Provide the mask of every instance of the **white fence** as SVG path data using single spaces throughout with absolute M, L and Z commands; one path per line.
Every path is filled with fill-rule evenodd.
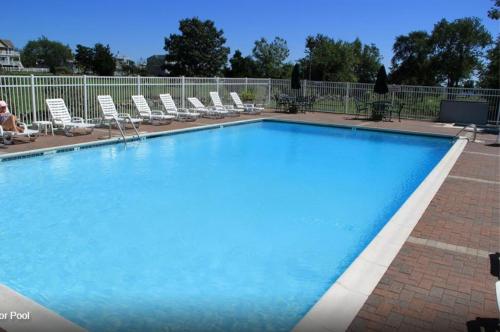
M 87 76 L 0 76 L 0 100 L 6 100 L 9 104 L 10 110 L 24 122 L 31 123 L 36 120 L 48 120 L 49 116 L 45 103 L 46 98 L 63 98 L 74 116 L 79 116 L 89 120 L 100 118 L 100 112 L 97 102 L 97 96 L 107 94 L 112 95 L 119 112 L 135 113 L 130 95 L 143 94 L 153 108 L 161 109 L 159 93 L 171 93 L 178 106 L 187 107 L 186 98 L 193 96 L 210 105 L 209 91 L 218 91 L 224 103 L 230 103 L 229 92 L 235 91 L 239 93 L 247 92 L 255 103 L 262 103 L 274 108 L 276 97 L 282 94 L 305 96 L 316 96 L 316 101 L 313 110 L 348 114 L 355 113 L 355 98 L 366 102 L 380 97 L 373 95 L 373 84 L 336 82 L 302 81 L 302 88 L 298 91 L 290 89 L 290 80 L 254 78 L 199 78 L 177 77 L 109 77 Z M 412 119 L 437 120 L 441 99 L 451 99 L 486 101 L 489 105 L 489 123 L 498 123 L 500 96 L 500 90 L 412 86 L 390 86 L 390 92 L 385 98 L 404 103 L 402 118 Z

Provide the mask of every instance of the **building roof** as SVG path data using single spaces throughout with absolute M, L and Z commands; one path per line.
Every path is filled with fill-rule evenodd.
M 5 39 L 0 39 L 0 46 L 2 46 L 8 48 L 14 49 L 14 43 L 13 45 L 12 41 Z

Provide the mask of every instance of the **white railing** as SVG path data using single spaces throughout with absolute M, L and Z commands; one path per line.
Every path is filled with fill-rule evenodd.
M 20 52 L 19 51 L 11 50 L 0 50 L 0 55 L 5 55 L 16 56 L 20 56 Z
M 20 61 L 14 61 L 16 62 L 11 62 L 10 65 L 17 65 L 17 67 L 0 67 L 0 71 L 11 72 L 18 72 L 37 73 L 48 73 L 50 72 L 49 68 L 28 68 L 22 67 L 22 65 Z
M 302 81 L 302 89 L 296 92 L 291 89 L 289 80 L 260 78 L 228 78 L 150 77 L 131 76 L 126 77 L 72 76 L 0 76 L 0 99 L 8 102 L 11 111 L 24 122 L 31 123 L 36 120 L 49 120 L 49 115 L 45 103 L 46 98 L 63 98 L 73 115 L 82 117 L 88 120 L 97 119 L 101 117 L 97 99 L 98 95 L 108 94 L 112 96 L 119 112 L 136 113 L 130 95 L 143 94 L 154 109 L 161 109 L 159 94 L 170 93 L 178 106 L 186 107 L 186 97 L 197 97 L 206 104 L 210 104 L 209 91 L 218 91 L 224 103 L 231 103 L 229 93 L 235 91 L 239 93 L 248 92 L 253 96 L 253 102 L 265 104 L 274 108 L 276 97 L 282 94 L 305 96 L 314 96 L 316 100 L 313 111 L 353 114 L 355 110 L 354 98 L 364 101 L 374 100 L 379 97 L 373 94 L 373 84 L 336 82 Z M 390 92 L 385 98 L 405 104 L 401 118 L 427 120 L 437 120 L 441 100 L 456 99 L 486 101 L 490 106 L 489 122 L 498 124 L 500 97 L 500 90 L 412 86 L 390 86 Z

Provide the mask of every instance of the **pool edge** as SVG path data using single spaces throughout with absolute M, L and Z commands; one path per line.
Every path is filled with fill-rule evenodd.
M 0 327 L 9 332 L 23 332 L 30 331 L 53 332 L 63 331 L 74 332 L 84 332 L 86 330 L 51 310 L 27 297 L 26 297 L 4 285 L 0 284 L 0 312 L 9 314 L 12 311 L 20 313 L 30 313 L 30 320 L 16 320 L 4 319 L 0 320 Z
M 295 326 L 292 331 L 299 332 L 317 331 L 321 332 L 346 331 L 397 255 L 443 183 L 463 151 L 467 143 L 466 139 L 457 139 L 451 148 L 381 230 L 336 281 L 329 288 L 299 322 Z

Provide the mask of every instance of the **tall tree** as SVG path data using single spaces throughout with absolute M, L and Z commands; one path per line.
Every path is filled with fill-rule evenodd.
M 68 67 L 68 61 L 72 60 L 73 56 L 71 50 L 68 46 L 56 41 L 49 40 L 44 35 L 38 39 L 29 41 L 23 49 L 21 53 L 21 60 L 24 65 L 30 67 L 37 67 L 39 66 L 48 67 L 51 73 L 54 73 L 62 67 Z
M 359 39 L 356 39 L 352 45 L 354 50 L 354 54 L 357 59 L 354 66 L 354 72 L 357 77 L 357 81 L 363 83 L 370 83 L 375 82 L 376 76 L 377 71 L 381 64 L 381 60 L 382 60 L 379 49 L 373 44 L 367 45 L 363 45 Z
M 145 67 L 147 74 L 147 75 L 160 76 L 164 76 L 166 75 L 165 70 L 165 56 L 163 55 L 153 55 L 149 57 L 148 57 L 146 61 L 146 65 Z
M 435 25 L 431 35 L 431 41 L 433 46 L 433 50 L 431 60 L 436 66 L 440 80 L 446 82 L 447 86 L 453 87 L 457 86 L 462 82 L 468 80 L 474 72 L 481 69 L 481 59 L 483 55 L 484 48 L 490 44 L 492 40 L 491 36 L 487 30 L 478 18 L 462 18 L 449 23 L 445 18 Z
M 381 64 L 381 57 L 378 48 L 374 45 L 363 45 L 359 39 L 352 42 L 340 40 L 336 40 L 321 34 L 317 34 L 319 35 L 306 37 L 306 53 L 309 55 L 299 61 L 307 74 L 305 76 L 313 80 L 328 81 L 369 82 L 374 82 L 378 69 Z
M 424 31 L 415 31 L 405 35 L 401 35 L 397 37 L 393 47 L 393 56 L 391 63 L 390 81 L 395 84 L 422 85 L 436 85 L 436 74 L 430 60 L 430 56 L 432 51 L 432 45 L 429 34 Z
M 488 17 L 490 17 L 492 19 L 496 20 L 500 19 L 500 0 L 492 0 L 494 3 L 493 7 L 488 11 Z
M 103 76 L 111 76 L 115 73 L 116 65 L 115 60 L 111 51 L 109 45 L 104 46 L 104 45 L 99 43 L 95 44 L 94 51 L 93 72 L 98 75 Z
M 487 51 L 487 58 L 488 62 L 486 66 L 481 73 L 480 86 L 484 88 L 489 88 L 500 89 L 500 36 L 497 36 L 494 47 Z
M 224 46 L 226 42 L 223 34 L 223 30 L 218 30 L 215 26 L 214 22 L 210 20 L 202 21 L 198 18 L 182 19 L 179 23 L 180 34 L 172 34 L 165 39 L 166 63 L 166 67 L 170 74 L 174 76 L 215 76 L 221 74 L 223 69 L 227 62 L 230 49 Z
M 95 53 L 93 48 L 84 46 L 79 44 L 76 47 L 75 58 L 76 64 L 81 71 L 82 72 L 86 74 L 92 73 Z
M 230 67 L 225 72 L 225 76 L 230 77 L 254 77 L 258 76 L 257 70 L 257 66 L 255 62 L 251 56 L 243 57 L 241 52 L 237 49 L 234 54 L 229 61 Z
M 261 77 L 279 78 L 284 76 L 285 72 L 285 62 L 289 55 L 289 51 L 286 40 L 276 36 L 273 41 L 269 43 L 264 37 L 256 41 L 252 52 L 257 66 L 258 72 Z

